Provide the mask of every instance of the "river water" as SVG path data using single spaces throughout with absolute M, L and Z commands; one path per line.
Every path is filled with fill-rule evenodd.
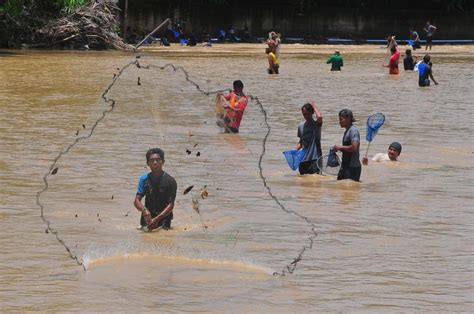
M 473 141 L 472 114 L 474 55 L 473 46 L 435 46 L 432 55 L 434 75 L 440 85 L 419 89 L 416 73 L 403 71 L 395 78 L 381 64 L 389 59 L 385 50 L 377 46 L 283 46 L 279 77 L 267 76 L 263 45 L 218 45 L 211 48 L 149 48 L 136 55 L 116 52 L 0 51 L 0 248 L 0 307 L 2 311 L 159 312 L 195 311 L 202 312 L 433 311 L 472 311 L 473 302 Z M 310 98 L 318 103 L 324 118 L 322 137 L 323 151 L 341 141 L 344 130 L 339 127 L 337 113 L 345 107 L 353 111 L 363 139 L 367 115 L 379 110 L 386 115 L 386 122 L 371 145 L 369 155 L 386 151 L 389 142 L 400 141 L 404 148 L 397 163 L 371 163 L 362 170 L 361 183 L 339 181 L 329 176 L 299 176 L 288 167 L 281 152 L 296 146 L 297 123 L 303 120 L 299 108 Z M 152 146 L 165 149 L 165 168 L 179 183 L 172 230 L 146 233 L 136 230 L 140 217 L 132 204 L 139 176 L 146 172 L 145 151 Z M 260 99 L 249 103 L 238 135 L 223 134 L 214 123 L 214 95 L 202 94 L 190 80 L 207 92 L 230 88 L 234 79 L 242 79 L 245 92 Z M 331 73 L 325 61 L 335 48 L 341 50 L 345 63 L 342 73 Z M 188 81 L 180 70 L 158 68 L 168 63 L 186 68 Z M 110 84 L 108 98 L 115 101 L 114 108 L 100 96 Z M 362 155 L 368 146 L 364 138 L 360 147 Z M 142 68 L 126 65 L 138 59 Z M 184 189 L 193 185 L 192 191 L 183 196 Z M 199 215 L 193 208 L 193 200 L 199 207 Z M 45 176 L 55 167 L 58 173 Z

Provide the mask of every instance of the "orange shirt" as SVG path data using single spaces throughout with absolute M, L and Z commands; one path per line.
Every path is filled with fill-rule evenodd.
M 233 91 L 223 96 L 229 102 L 229 106 L 226 110 L 226 113 L 229 120 L 226 120 L 226 126 L 232 128 L 236 129 L 238 130 L 246 107 L 248 102 L 248 98 L 244 95 L 240 96 L 236 94 Z

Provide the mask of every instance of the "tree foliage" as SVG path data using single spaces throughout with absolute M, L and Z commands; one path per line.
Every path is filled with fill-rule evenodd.
M 47 12 L 51 14 L 58 14 L 63 11 L 70 12 L 77 8 L 88 4 L 89 0 L 2 0 L 0 3 L 0 7 L 4 13 L 8 14 L 11 16 L 19 16 L 23 10 L 27 8 L 31 11 L 43 12 Z

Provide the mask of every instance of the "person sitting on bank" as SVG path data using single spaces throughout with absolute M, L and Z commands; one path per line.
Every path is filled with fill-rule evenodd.
M 276 55 L 276 47 L 274 46 L 266 48 L 266 51 L 268 55 L 268 64 L 269 62 L 268 74 L 279 74 L 279 61 Z
M 389 145 L 387 153 L 379 153 L 373 156 L 372 161 L 380 162 L 385 161 L 397 161 L 398 157 L 400 154 L 402 150 L 402 146 L 399 142 L 394 142 Z M 368 165 L 368 158 L 364 156 L 362 159 L 362 164 L 364 165 Z
M 302 106 L 301 111 L 305 121 L 301 122 L 298 126 L 297 136 L 300 138 L 296 148 L 298 150 L 305 149 L 305 154 L 298 168 L 300 174 L 310 174 L 319 173 L 319 168 L 317 164 L 318 159 L 322 156 L 321 141 L 322 114 L 314 102 L 310 101 Z M 313 119 L 313 113 L 316 117 L 316 120 Z
M 435 84 L 436 85 L 438 85 L 438 83 L 434 78 L 432 72 L 432 64 L 430 61 L 430 55 L 428 54 L 423 57 L 423 61 L 418 65 L 419 79 L 419 86 L 422 87 L 430 86 L 430 82 L 429 78 L 431 78 Z
M 390 47 L 391 55 L 391 56 L 389 60 L 389 64 L 385 65 L 385 64 L 382 66 L 390 68 L 389 69 L 389 74 L 399 74 L 399 70 L 398 65 L 400 56 L 400 52 L 398 48 L 399 47 L 392 47 L 391 49 Z
M 410 37 L 410 38 L 413 42 L 412 47 L 413 51 L 414 51 L 421 48 L 419 34 L 412 28 L 411 27 L 409 31 Z
M 152 148 L 147 151 L 146 156 L 147 164 L 151 171 L 141 176 L 139 179 L 138 187 L 134 202 L 135 208 L 142 213 L 138 229 L 145 231 L 150 231 L 159 227 L 166 230 L 171 228 L 171 221 L 173 218 L 173 212 L 177 189 L 177 184 L 174 178 L 163 170 L 163 166 L 165 161 L 163 149 L 158 148 Z M 141 202 L 143 197 L 145 197 L 145 205 Z
M 413 71 L 416 63 L 416 56 L 415 58 L 412 54 L 412 51 L 409 49 L 406 50 L 406 55 L 403 61 L 404 63 L 404 70 L 409 70 Z
M 327 61 L 326 63 L 329 64 L 331 64 L 331 71 L 341 71 L 341 67 L 343 67 L 343 59 L 339 51 L 334 51 L 336 52 L 332 55 L 330 57 Z
M 220 95 L 225 101 L 221 102 L 222 107 L 224 108 L 225 112 L 224 116 L 222 118 L 224 124 L 225 132 L 228 133 L 238 133 L 242 118 L 245 110 L 248 103 L 248 98 L 243 92 L 244 86 L 242 80 L 237 80 L 233 82 L 233 90 L 226 94 L 225 95 L 221 94 Z

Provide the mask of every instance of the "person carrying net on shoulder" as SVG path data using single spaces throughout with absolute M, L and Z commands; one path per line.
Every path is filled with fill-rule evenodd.
M 248 103 L 248 98 L 243 92 L 244 85 L 241 80 L 237 80 L 233 82 L 233 90 L 226 94 L 219 93 L 217 96 L 218 100 L 216 104 L 216 111 L 219 119 L 218 124 L 224 127 L 226 133 L 238 133 L 243 115 Z

